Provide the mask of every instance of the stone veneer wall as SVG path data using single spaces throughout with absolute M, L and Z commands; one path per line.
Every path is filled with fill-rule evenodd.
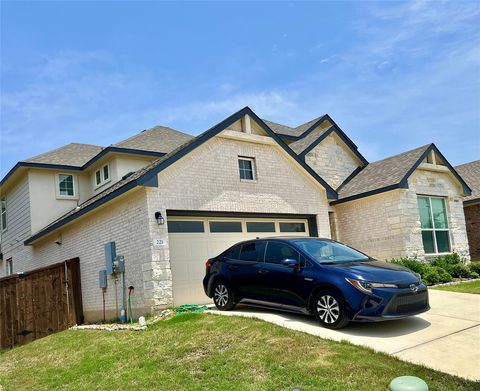
M 462 191 L 459 185 L 448 172 L 437 172 L 428 170 L 418 169 L 409 177 L 408 182 L 410 191 L 409 198 L 411 203 L 416 202 L 416 194 L 444 197 L 446 198 L 446 203 L 450 233 L 450 237 L 452 252 L 456 252 L 461 256 L 470 259 L 464 212 L 463 213 Z M 410 243 L 422 242 L 418 239 L 421 235 L 420 221 L 418 216 L 417 224 L 410 232 Z M 423 249 L 421 255 L 424 256 Z
M 421 235 L 421 228 L 417 202 L 417 194 L 446 197 L 446 201 L 452 250 L 469 259 L 468 243 L 461 199 L 461 191 L 458 185 L 448 173 L 417 169 L 409 179 L 409 188 L 395 190 L 336 205 L 335 210 L 338 222 L 339 240 L 376 258 L 383 260 L 407 256 L 426 260 Z
M 357 157 L 355 157 L 348 147 L 335 133 L 331 133 L 305 156 L 305 162 L 335 189 L 356 169 L 362 164 Z
M 417 206 L 413 205 L 414 210 L 409 210 L 412 206 L 406 202 L 407 198 L 404 190 L 395 190 L 348 202 L 339 204 L 334 207 L 337 219 L 337 228 L 339 236 L 339 240 L 375 258 L 384 260 L 407 255 L 407 251 L 405 247 L 408 237 L 405 227 L 412 224 L 412 214 L 418 211 Z
M 465 205 L 464 210 L 469 247 L 471 258 L 473 260 L 480 260 L 480 202 L 473 205 Z

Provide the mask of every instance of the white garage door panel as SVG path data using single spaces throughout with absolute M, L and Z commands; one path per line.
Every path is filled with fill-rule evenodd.
M 205 233 L 169 233 L 170 260 L 172 272 L 174 305 L 189 304 L 204 304 L 212 301 L 204 294 L 202 282 L 205 272 L 205 264 L 206 260 L 218 255 L 231 246 L 238 242 L 259 237 L 284 236 L 309 236 L 307 220 L 301 219 L 229 219 L 186 217 L 171 217 L 167 221 L 204 221 Z M 228 233 L 217 233 L 209 232 L 209 221 L 224 221 L 228 222 L 237 221 L 242 222 L 242 232 Z M 246 232 L 246 222 L 274 222 L 276 232 L 258 233 L 252 233 Z M 304 224 L 306 232 L 280 232 L 280 222 L 298 222 Z

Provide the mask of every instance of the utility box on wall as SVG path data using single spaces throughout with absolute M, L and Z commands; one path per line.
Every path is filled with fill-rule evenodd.
M 116 245 L 114 241 L 110 242 L 105 243 L 104 247 L 105 251 L 106 267 L 107 274 L 114 274 L 115 272 L 115 267 L 114 263 L 116 259 Z
M 105 270 L 100 270 L 99 273 L 99 287 L 102 289 L 106 289 L 107 287 L 107 271 Z

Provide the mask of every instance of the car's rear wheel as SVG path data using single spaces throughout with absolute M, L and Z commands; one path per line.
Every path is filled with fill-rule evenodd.
M 226 282 L 222 281 L 217 281 L 219 282 L 215 282 L 213 289 L 213 299 L 216 307 L 220 310 L 225 311 L 232 310 L 235 306 L 234 300 L 233 293 L 230 287 Z
M 334 290 L 322 290 L 314 295 L 312 302 L 312 307 L 314 315 L 322 326 L 331 329 L 339 329 L 345 327 L 349 322 L 345 301 L 342 295 Z

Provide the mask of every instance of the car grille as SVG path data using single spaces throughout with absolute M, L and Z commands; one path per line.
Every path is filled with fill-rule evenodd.
M 427 289 L 422 291 L 405 293 L 395 296 L 390 302 L 384 312 L 384 315 L 401 315 L 416 312 L 426 308 L 428 305 L 428 293 Z

